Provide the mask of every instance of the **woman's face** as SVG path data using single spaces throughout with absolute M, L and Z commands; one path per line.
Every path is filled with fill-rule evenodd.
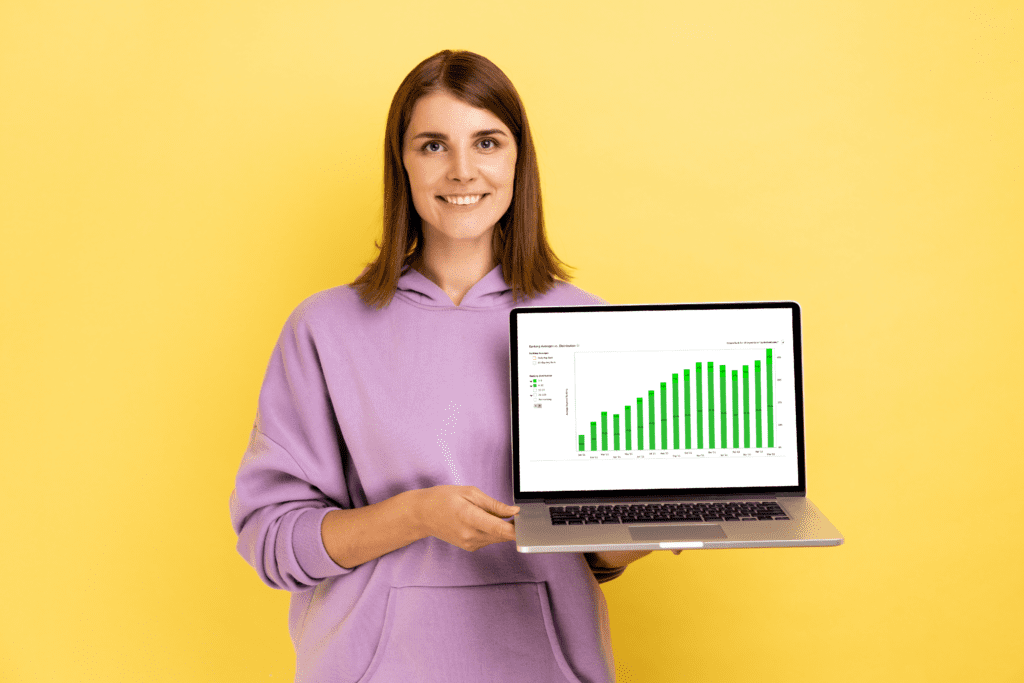
M 492 230 L 511 204 L 517 153 L 515 141 L 509 129 L 490 111 L 474 107 L 443 91 L 421 97 L 415 104 L 404 142 L 403 161 L 408 176 L 415 208 L 422 220 L 425 239 L 429 241 L 444 237 L 453 240 L 490 240 Z

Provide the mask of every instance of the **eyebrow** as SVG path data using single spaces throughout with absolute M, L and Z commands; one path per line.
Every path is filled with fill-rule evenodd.
M 445 133 L 426 131 L 416 135 L 411 139 L 428 138 L 437 139 L 447 141 L 448 137 Z M 478 131 L 472 136 L 476 138 L 495 135 L 507 136 L 504 132 L 498 129 L 490 129 Z

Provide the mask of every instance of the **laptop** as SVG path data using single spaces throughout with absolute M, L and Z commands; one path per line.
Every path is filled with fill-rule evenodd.
M 795 301 L 544 307 L 514 307 L 510 313 L 510 379 L 512 439 L 516 546 L 523 553 L 841 545 L 844 537 L 806 496 L 800 309 Z

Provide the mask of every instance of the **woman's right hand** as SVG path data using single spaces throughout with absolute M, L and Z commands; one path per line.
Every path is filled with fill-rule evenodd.
M 515 540 L 514 524 L 502 520 L 519 512 L 518 507 L 505 504 L 487 495 L 475 486 L 440 485 L 417 490 L 417 516 L 426 534 L 437 538 L 467 551 L 472 552 L 489 544 Z

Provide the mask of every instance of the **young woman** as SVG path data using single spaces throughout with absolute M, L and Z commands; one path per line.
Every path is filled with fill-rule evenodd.
M 598 583 L 618 577 L 628 563 L 648 553 L 520 554 L 515 550 L 512 499 L 508 370 L 508 318 L 512 306 L 607 303 L 571 285 L 545 239 L 536 157 L 523 105 L 511 82 L 493 63 L 474 53 L 443 51 L 420 63 L 400 85 L 389 111 L 385 139 L 384 228 L 379 257 L 351 284 L 321 292 L 304 301 L 289 318 L 271 357 L 249 446 L 238 473 L 230 510 L 240 552 L 269 586 L 291 591 L 290 631 L 297 651 L 297 681 L 339 682 L 436 681 L 607 682 L 615 679 L 606 603 Z

